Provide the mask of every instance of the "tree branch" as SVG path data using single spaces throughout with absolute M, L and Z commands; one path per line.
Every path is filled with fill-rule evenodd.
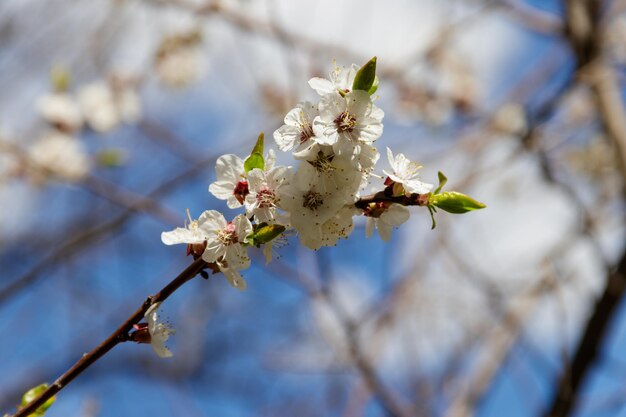
M 133 329 L 133 326 L 141 321 L 149 307 L 155 303 L 164 301 L 170 296 L 179 288 L 198 274 L 204 269 L 211 266 L 199 257 L 173 280 L 153 296 L 149 296 L 135 312 L 116 330 L 106 339 L 91 351 L 83 355 L 74 365 L 38 396 L 29 403 L 16 412 L 12 417 L 25 417 L 29 416 L 48 400 L 64 388 L 74 379 L 102 357 L 118 344 L 127 341 L 129 332 Z

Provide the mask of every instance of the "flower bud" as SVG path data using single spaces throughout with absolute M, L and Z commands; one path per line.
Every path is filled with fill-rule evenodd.
M 485 208 L 486 205 L 471 198 L 471 197 L 455 191 L 451 191 L 447 192 L 443 192 L 439 194 L 431 195 L 428 203 L 437 207 L 449 213 L 460 214 L 479 209 Z

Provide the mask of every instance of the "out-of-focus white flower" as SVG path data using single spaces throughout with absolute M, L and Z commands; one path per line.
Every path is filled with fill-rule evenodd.
M 355 76 L 359 68 L 355 63 L 348 69 L 339 67 L 335 62 L 334 67 L 329 76 L 330 79 L 326 79 L 315 77 L 309 80 L 309 84 L 319 95 L 323 96 L 328 94 L 341 92 L 342 93 L 347 93 L 351 91 Z
M 293 149 L 294 153 L 298 153 L 304 150 L 314 144 L 313 139 L 315 135 L 312 125 L 315 118 L 318 114 L 317 105 L 311 103 L 307 101 L 298 104 L 295 108 L 288 112 L 284 119 L 285 124 L 275 131 L 273 135 L 278 147 L 283 151 L 289 151 Z
M 398 204 L 382 203 L 373 203 L 363 211 L 367 217 L 366 226 L 366 235 L 368 238 L 372 236 L 374 228 L 376 228 L 381 238 L 385 241 L 390 241 L 393 227 L 397 226 L 407 221 L 410 216 L 410 210 L 406 207 Z
M 364 91 L 354 91 L 349 93 L 344 97 L 336 93 L 326 95 L 322 97 L 319 106 L 320 115 L 315 119 L 313 125 L 316 135 L 315 140 L 319 143 L 325 145 L 331 145 L 337 155 L 344 155 L 351 158 L 358 163 L 358 157 L 362 150 L 362 145 L 370 145 L 382 135 L 383 129 L 382 120 L 384 116 L 384 112 L 373 104 L 368 93 Z
M 78 94 L 78 98 L 85 120 L 93 130 L 103 133 L 113 129 L 123 122 L 132 123 L 138 120 L 141 116 L 141 108 L 139 99 L 135 91 L 129 86 L 122 83 L 115 83 L 115 88 L 105 82 L 101 81 L 86 85 L 79 90 Z
M 278 166 L 266 171 L 256 168 L 252 170 L 248 173 L 248 181 L 249 193 L 245 199 L 245 204 L 247 215 L 254 215 L 258 222 L 273 222 L 275 218 L 276 208 L 280 206 L 279 192 L 281 188 L 289 182 L 290 173 L 288 168 L 283 166 Z
M 151 305 L 146 312 L 144 317 L 148 325 L 148 329 L 150 336 L 150 343 L 155 353 L 160 357 L 164 358 L 173 356 L 172 352 L 164 345 L 171 335 L 175 334 L 175 329 L 168 323 L 158 322 L 158 313 L 157 311 L 161 304 L 158 302 Z
M 527 128 L 526 112 L 522 106 L 516 103 L 507 103 L 496 112 L 492 121 L 492 125 L 495 130 L 502 133 L 512 135 L 520 135 L 526 132 Z
M 77 131 L 82 127 L 83 119 L 79 107 L 73 98 L 68 93 L 51 93 L 43 96 L 37 102 L 37 107 L 42 117 L 48 122 L 62 131 L 70 133 Z
M 389 163 L 393 171 L 390 172 L 383 170 L 384 174 L 388 176 L 393 181 L 402 185 L 406 193 L 412 194 L 410 193 L 424 194 L 430 192 L 434 188 L 432 184 L 425 183 L 419 180 L 419 174 L 418 172 L 421 167 L 420 165 L 407 159 L 402 153 L 396 154 L 395 159 L 391 150 L 387 147 L 387 154 Z
M 167 86 L 175 88 L 181 88 L 187 86 L 200 78 L 204 65 L 204 57 L 200 48 L 193 46 L 188 46 L 172 50 L 158 57 L 155 63 L 156 67 L 156 73 L 160 81 Z
M 80 181 L 88 175 L 90 168 L 90 161 L 81 143 L 76 139 L 70 136 L 60 132 L 51 132 L 35 143 L 29 148 L 27 154 L 30 162 L 36 169 L 33 174 L 36 178 L 45 180 L 46 176 L 40 171 L 44 171 L 64 180 L 71 181 Z

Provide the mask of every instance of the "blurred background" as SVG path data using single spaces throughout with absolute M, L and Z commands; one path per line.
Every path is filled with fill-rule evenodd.
M 376 54 L 380 81 L 377 105 L 385 111 L 385 132 L 377 142 L 422 163 L 422 179 L 435 184 L 439 169 L 450 178 L 450 187 L 486 203 L 488 209 L 458 217 L 441 212 L 433 232 L 427 210 L 417 208 L 386 245 L 378 236 L 366 240 L 363 221 L 357 221 L 354 233 L 336 247 L 310 252 L 292 238 L 270 265 L 255 251 L 246 292 L 233 291 L 222 276 L 192 281 L 163 304 L 163 314 L 178 330 L 170 345 L 175 357 L 163 361 L 146 345 L 122 344 L 61 392 L 47 416 L 102 417 L 132 415 L 179 416 L 512 416 L 626 416 L 626 313 L 621 303 L 626 285 L 625 227 L 626 121 L 623 98 L 626 57 L 626 0 L 399 0 L 395 1 L 183 0 L 3 0 L 0 9 L 0 412 L 13 412 L 26 388 L 52 381 L 109 334 L 147 297 L 175 277 L 190 261 L 183 246 L 165 247 L 159 233 L 183 224 L 187 207 L 195 217 L 208 208 L 233 213 L 206 191 L 215 178 L 214 159 L 225 152 L 246 156 L 261 130 L 268 138 L 298 101 L 317 98 L 306 82 L 313 76 L 326 76 L 336 59 L 338 65 L 362 64 Z M 293 165 L 290 155 L 278 153 L 280 162 Z

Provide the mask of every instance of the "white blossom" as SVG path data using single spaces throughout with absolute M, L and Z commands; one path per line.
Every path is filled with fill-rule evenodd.
M 335 246 L 340 238 L 347 238 L 352 232 L 354 228 L 353 220 L 353 216 L 359 212 L 359 211 L 352 206 L 343 206 L 336 214 L 321 225 L 319 234 L 311 234 L 301 235 L 301 242 L 308 248 L 316 250 L 323 246 Z
M 158 322 L 158 315 L 157 311 L 161 304 L 160 301 L 151 305 L 146 312 L 144 316 L 148 324 L 148 330 L 150 334 L 151 345 L 155 353 L 160 357 L 164 358 L 173 356 L 172 352 L 164 345 L 171 335 L 175 334 L 175 329 L 168 323 Z
M 245 204 L 247 215 L 254 215 L 258 222 L 265 222 L 269 223 L 274 221 L 276 213 L 276 208 L 281 206 L 279 197 L 280 189 L 289 182 L 290 173 L 288 168 L 283 166 L 278 166 L 266 171 L 256 168 L 252 170 L 248 173 L 248 183 L 249 193 L 245 198 Z
M 317 145 L 312 148 L 314 151 L 305 161 L 301 162 L 295 175 L 294 180 L 300 187 L 305 188 L 309 186 L 316 185 L 321 191 L 333 193 L 341 192 L 348 196 L 352 197 L 356 196 L 361 180 L 362 173 L 354 167 L 350 159 L 344 156 L 336 155 L 331 146 L 323 146 Z
M 335 62 L 333 70 L 329 74 L 330 79 L 326 79 L 315 77 L 309 80 L 309 84 L 319 95 L 324 96 L 324 95 L 338 92 L 347 93 L 351 91 L 355 76 L 359 69 L 359 67 L 354 63 L 349 69 L 338 67 Z
M 308 242 L 324 239 L 324 231 L 321 229 L 325 222 L 337 214 L 337 213 L 346 203 L 346 197 L 340 193 L 333 193 L 323 191 L 316 186 L 304 187 L 295 184 L 291 184 L 283 188 L 280 196 L 283 209 L 289 213 L 290 223 L 297 231 L 301 237 L 302 243 L 306 246 Z
M 116 83 L 115 88 L 103 81 L 92 83 L 81 88 L 78 93 L 78 100 L 84 117 L 86 121 L 93 130 L 102 133 L 107 132 L 115 128 L 122 122 L 131 123 L 137 121 L 141 116 L 141 109 L 139 99 L 135 91 L 124 83 Z
M 387 154 L 389 163 L 393 171 L 389 172 L 384 170 L 383 171 L 391 180 L 402 185 L 406 193 L 411 193 L 424 194 L 430 192 L 434 185 L 420 181 L 418 172 L 421 167 L 420 165 L 407 159 L 401 152 L 394 157 L 391 149 L 387 148 Z
M 169 51 L 165 54 L 159 57 L 156 62 L 156 73 L 160 81 L 169 87 L 178 88 L 186 87 L 193 82 L 199 79 L 204 69 L 204 57 L 200 48 L 192 45 L 187 47 L 182 47 Z
M 249 188 L 248 179 L 244 167 L 244 160 L 233 154 L 227 154 L 219 157 L 216 163 L 216 168 L 217 180 L 209 185 L 209 192 L 213 194 L 216 198 L 227 201 L 228 207 L 232 209 L 240 207 L 244 204 L 245 199 L 249 192 Z M 271 149 L 265 157 L 264 171 L 268 171 L 272 169 L 275 163 L 275 154 Z
M 315 135 L 312 125 L 315 118 L 318 114 L 317 105 L 307 102 L 300 103 L 293 109 L 288 112 L 284 119 L 285 124 L 275 131 L 273 135 L 277 145 L 282 151 L 289 151 L 293 149 L 295 153 L 299 153 L 309 147 L 314 143 L 313 139 Z
M 314 121 L 313 125 L 316 136 L 315 140 L 320 144 L 332 146 L 336 154 L 351 157 L 357 162 L 364 145 L 370 145 L 382 135 L 383 129 L 382 120 L 384 116 L 384 112 L 373 104 L 368 93 L 360 90 L 348 93 L 345 97 L 335 93 L 323 96 L 319 105 L 320 114 Z
M 79 107 L 74 99 L 68 93 L 56 93 L 46 94 L 37 101 L 37 107 L 42 117 L 48 122 L 66 132 L 75 132 L 82 126 L 83 120 Z
M 248 184 L 244 168 L 244 160 L 233 154 L 228 154 L 218 157 L 216 164 L 216 168 L 217 180 L 209 185 L 209 192 L 213 194 L 216 198 L 223 200 L 227 200 L 227 204 L 229 208 L 236 208 L 243 205 L 244 200 L 249 191 Z
M 366 227 L 366 236 L 371 238 L 374 228 L 376 228 L 380 236 L 385 242 L 390 240 L 393 227 L 397 226 L 405 222 L 409 219 L 410 215 L 409 209 L 406 207 L 398 204 L 380 203 L 371 203 L 369 207 L 363 212 L 367 216 Z
M 233 286 L 239 289 L 245 289 L 237 286 L 237 280 L 232 280 L 234 270 L 241 270 L 250 267 L 250 259 L 247 254 L 247 249 L 244 245 L 247 241 L 247 236 L 251 234 L 253 230 L 252 225 L 245 215 L 238 215 L 231 222 L 227 222 L 223 215 L 219 212 L 214 210 L 210 210 L 205 212 L 207 220 L 200 226 L 206 234 L 207 240 L 207 245 L 202 257 L 207 263 L 216 263 L 222 272 L 226 271 L 225 274 Z
M 82 144 L 76 139 L 70 136 L 60 132 L 51 132 L 35 143 L 29 148 L 27 154 L 30 162 L 37 170 L 33 173 L 38 179 L 45 179 L 45 175 L 41 175 L 41 170 L 45 171 L 61 179 L 69 181 L 79 181 L 83 179 L 88 175 L 91 163 Z

